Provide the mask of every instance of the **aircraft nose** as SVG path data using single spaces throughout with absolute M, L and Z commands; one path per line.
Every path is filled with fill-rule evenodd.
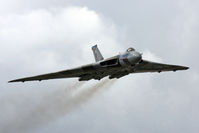
M 134 52 L 131 53 L 133 54 L 129 54 L 128 59 L 131 64 L 135 64 L 141 61 L 142 59 L 142 54 L 138 52 L 134 51 Z
M 142 54 L 138 52 L 135 53 L 137 54 L 135 54 L 137 59 L 140 60 L 142 59 Z

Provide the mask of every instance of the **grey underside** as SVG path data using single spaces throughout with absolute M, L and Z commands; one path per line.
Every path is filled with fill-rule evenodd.
M 103 66 L 97 65 L 96 63 L 83 66 L 78 68 L 70 69 L 53 73 L 46 74 L 30 77 L 13 80 L 8 82 L 21 82 L 38 80 L 38 81 L 51 79 L 64 78 L 73 78 L 78 77 L 83 80 L 98 79 L 100 79 L 104 77 L 109 76 L 112 78 L 119 78 L 129 74 L 130 73 L 135 73 L 154 72 L 174 71 L 181 70 L 185 70 L 189 68 L 187 67 L 175 65 L 164 64 L 152 62 L 144 60 L 143 61 L 143 62 L 137 65 L 128 67 L 122 67 L 118 62 L 114 64 L 106 64 L 106 61 L 115 60 L 119 57 L 115 56 L 104 61 L 102 63 L 104 62 Z

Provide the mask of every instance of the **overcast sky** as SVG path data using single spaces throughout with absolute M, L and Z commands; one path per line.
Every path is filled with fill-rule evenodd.
M 153 0 L 116 1 L 112 0 L 107 1 L 103 0 L 98 1 L 94 0 L 8 0 L 0 0 L 0 84 L 0 132 L 5 133 L 41 133 L 45 132 L 52 133 L 56 132 L 63 133 L 99 133 L 103 132 L 108 133 L 120 133 L 124 132 L 129 133 L 135 132 L 142 133 L 199 133 L 199 124 L 199 69 L 198 54 L 199 44 L 199 18 L 198 14 L 199 1 L 195 0 L 169 0 L 165 1 Z M 144 59 L 172 64 L 188 66 L 190 69 L 186 71 L 161 73 L 133 74 L 129 75 L 118 80 L 109 81 L 105 79 L 100 82 L 96 81 L 92 81 L 80 83 L 75 79 L 70 79 L 52 80 L 40 82 L 14 83 L 8 85 L 7 81 L 17 78 L 58 71 L 94 62 L 94 58 L 91 50 L 91 46 L 98 44 L 100 50 L 105 58 L 110 57 L 124 51 L 129 47 L 133 47 L 143 53 Z

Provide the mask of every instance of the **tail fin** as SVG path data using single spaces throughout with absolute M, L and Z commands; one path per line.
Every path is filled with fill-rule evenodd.
M 104 59 L 97 46 L 97 45 L 93 46 L 92 48 L 95 59 L 96 62 L 100 61 Z

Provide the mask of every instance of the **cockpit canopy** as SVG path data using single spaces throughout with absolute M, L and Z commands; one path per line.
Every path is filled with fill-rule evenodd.
M 128 48 L 127 51 L 128 52 L 135 51 L 135 49 L 131 47 L 132 48 Z

